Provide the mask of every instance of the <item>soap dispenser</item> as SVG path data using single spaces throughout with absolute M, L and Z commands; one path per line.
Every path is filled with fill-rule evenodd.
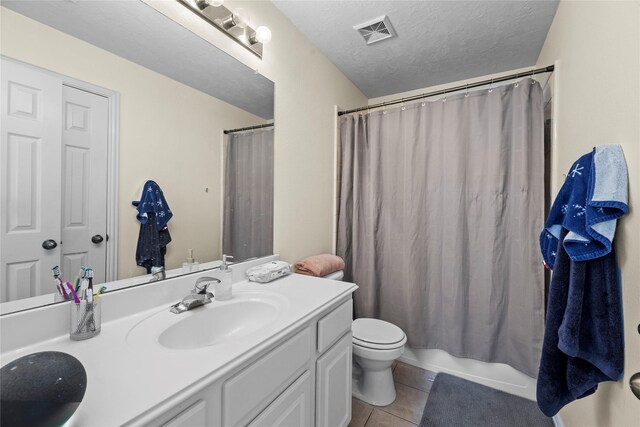
M 189 248 L 189 255 L 187 259 L 187 262 L 183 263 L 182 268 L 182 272 L 185 273 L 197 272 L 200 269 L 199 262 L 196 261 L 193 256 L 193 250 Z
M 232 271 L 226 261 L 234 257 L 227 255 L 222 254 L 222 263 L 220 267 L 220 283 L 214 283 L 214 299 L 221 301 L 230 299 L 232 296 Z

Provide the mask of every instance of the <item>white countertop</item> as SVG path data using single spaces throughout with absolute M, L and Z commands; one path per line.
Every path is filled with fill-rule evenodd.
M 267 284 L 260 284 L 244 281 L 233 285 L 234 294 L 257 292 L 272 294 L 276 298 L 286 301 L 282 312 L 272 324 L 252 334 L 217 345 L 186 350 L 168 349 L 151 339 L 146 342 L 127 343 L 127 334 L 142 320 L 159 313 L 168 312 L 170 306 L 164 303 L 152 309 L 103 323 L 101 334 L 86 341 L 72 342 L 67 335 L 32 344 L 2 354 L 2 365 L 30 353 L 45 351 L 61 351 L 72 355 L 82 362 L 87 373 L 87 389 L 82 403 L 67 425 L 76 426 L 111 426 L 141 421 L 137 416 L 161 405 L 175 405 L 184 399 L 187 388 L 197 385 L 203 387 L 213 382 L 296 329 L 328 306 L 346 297 L 358 287 L 354 284 L 293 274 Z M 177 321 L 197 313 L 200 308 L 174 316 Z M 213 301 L 208 307 L 226 302 Z

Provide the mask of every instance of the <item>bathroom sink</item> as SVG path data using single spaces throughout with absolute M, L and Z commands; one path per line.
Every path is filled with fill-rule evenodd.
M 256 293 L 236 293 L 230 301 L 214 301 L 208 304 L 177 315 L 169 312 L 169 307 L 143 320 L 131 329 L 127 337 L 127 341 L 132 344 L 148 341 L 151 336 L 161 346 L 171 349 L 194 349 L 223 344 L 233 340 L 241 339 L 265 329 L 272 325 L 278 319 L 286 305 L 286 301 L 279 296 Z

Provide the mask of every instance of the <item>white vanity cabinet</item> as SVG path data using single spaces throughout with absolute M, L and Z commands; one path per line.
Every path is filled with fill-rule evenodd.
M 230 427 L 244 426 L 259 427 L 336 427 L 347 426 L 351 417 L 351 339 L 352 301 L 350 297 L 329 307 L 311 318 L 302 326 L 223 378 L 192 392 L 190 397 L 146 425 L 174 427 L 219 426 Z M 133 425 L 146 423 L 133 421 Z

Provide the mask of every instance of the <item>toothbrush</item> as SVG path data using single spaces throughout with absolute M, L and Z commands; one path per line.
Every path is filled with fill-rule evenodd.
M 85 295 L 85 292 L 87 288 L 87 272 L 88 268 L 86 267 L 81 267 L 81 273 L 80 275 L 78 284 L 77 285 L 76 292 L 82 299 Z
M 74 300 L 74 302 L 77 306 L 78 305 L 80 304 L 80 300 L 74 288 L 71 284 L 70 282 L 66 282 L 66 284 L 70 292 L 70 294 Z
M 94 303 L 97 303 L 98 297 L 107 290 L 107 288 L 106 286 L 102 286 L 98 291 L 95 296 L 94 301 Z
M 88 282 L 87 288 L 85 290 L 85 299 L 88 303 L 89 304 L 93 304 L 94 300 L 93 287 L 92 278 L 93 280 L 93 271 L 90 267 L 85 270 L 85 278 Z
M 59 266 L 56 266 L 52 268 L 52 269 L 54 280 L 54 282 L 60 295 L 65 299 L 69 299 L 69 297 L 66 292 L 63 285 L 62 281 L 60 278 L 61 274 Z
M 81 277 L 85 276 L 84 275 L 84 273 L 85 267 L 81 267 L 81 268 L 74 282 L 75 291 L 77 294 L 80 289 L 81 281 Z

